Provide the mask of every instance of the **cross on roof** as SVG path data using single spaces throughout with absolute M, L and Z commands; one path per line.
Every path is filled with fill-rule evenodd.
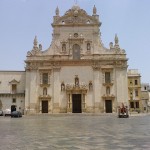
M 78 0 L 74 0 L 75 4 L 79 3 L 78 2 Z

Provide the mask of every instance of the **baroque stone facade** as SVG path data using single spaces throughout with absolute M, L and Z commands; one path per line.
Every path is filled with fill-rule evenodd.
M 106 48 L 102 45 L 100 27 L 101 23 L 97 14 L 96 7 L 94 6 L 92 16 L 88 15 L 85 11 L 75 4 L 72 8 L 65 12 L 63 16 L 59 16 L 59 7 L 56 8 L 56 15 L 54 16 L 52 25 L 53 29 L 53 38 L 50 47 L 43 52 L 41 44 L 38 48 L 37 36 L 34 40 L 33 49 L 27 53 L 26 66 L 26 89 L 25 106 L 30 112 L 28 113 L 69 113 L 67 112 L 76 113 L 87 112 L 91 113 L 104 112 L 117 112 L 117 107 L 121 102 L 128 104 L 127 81 L 127 60 L 125 51 L 119 47 L 119 41 L 117 35 L 115 37 L 115 43 L 110 42 L 110 48 Z
M 93 8 L 93 13 L 90 17 L 85 11 L 75 4 L 72 8 L 65 12 L 63 16 L 59 16 L 59 9 L 57 6 L 52 25 L 53 28 L 52 41 L 48 49 L 42 51 L 42 44 L 38 45 L 37 37 L 35 37 L 32 50 L 27 52 L 27 57 L 25 61 L 26 65 L 25 70 L 25 111 L 30 114 L 49 113 L 108 113 L 117 112 L 117 107 L 122 103 L 128 104 L 127 72 L 127 60 L 125 50 L 121 49 L 119 45 L 119 41 L 117 35 L 115 35 L 114 44 L 110 42 L 109 48 L 105 48 L 101 40 L 101 35 L 100 28 L 101 24 L 95 5 Z

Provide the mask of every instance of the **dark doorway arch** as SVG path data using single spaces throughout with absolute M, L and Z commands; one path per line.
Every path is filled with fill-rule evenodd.
M 81 107 L 82 102 L 81 98 L 81 94 L 72 94 L 72 113 L 82 113 L 82 105 Z
M 80 59 L 80 46 L 78 44 L 74 44 L 73 47 L 73 59 L 78 60 Z
M 48 113 L 48 100 L 42 100 L 42 113 Z
M 112 100 L 105 100 L 105 105 L 106 113 L 112 113 Z
M 11 105 L 11 112 L 16 111 L 16 105 Z

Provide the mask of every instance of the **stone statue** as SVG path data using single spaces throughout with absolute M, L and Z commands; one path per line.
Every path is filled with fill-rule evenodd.
M 75 86 L 79 86 L 79 79 L 77 75 L 76 74 L 75 81 Z
M 66 52 L 66 44 L 62 44 L 62 52 Z

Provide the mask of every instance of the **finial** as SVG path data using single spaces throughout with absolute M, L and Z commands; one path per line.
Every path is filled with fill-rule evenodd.
M 37 36 L 35 36 L 33 44 L 35 45 L 33 47 L 34 49 L 37 48 L 38 41 L 37 40 Z
M 59 17 L 59 10 L 58 5 L 55 12 L 57 17 L 58 15 Z
M 93 15 L 96 15 L 97 11 L 97 10 L 94 4 L 93 11 Z
M 115 45 L 118 45 L 119 42 L 117 34 L 115 34 Z

